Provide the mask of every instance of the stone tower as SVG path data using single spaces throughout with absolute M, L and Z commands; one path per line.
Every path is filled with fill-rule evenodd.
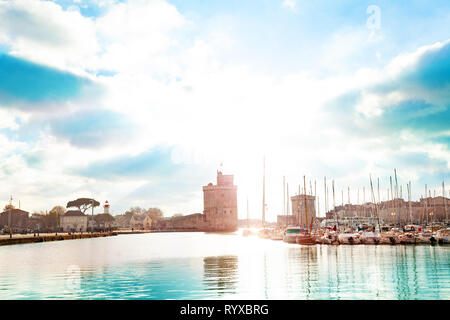
M 316 217 L 315 202 L 315 196 L 302 194 L 291 197 L 292 205 L 292 213 L 296 218 L 297 224 L 303 228 L 311 226 L 311 221 Z M 305 198 L 306 196 L 307 214 L 308 221 L 306 221 L 305 204 Z
M 221 171 L 217 171 L 217 186 L 210 183 L 206 186 L 203 187 L 204 199 L 204 209 L 203 213 L 207 231 L 222 231 L 229 232 L 236 231 L 238 227 L 237 191 L 237 186 L 234 185 L 234 175 L 223 175 Z

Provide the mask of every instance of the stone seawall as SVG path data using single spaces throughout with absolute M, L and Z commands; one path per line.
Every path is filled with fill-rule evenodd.
M 38 236 L 29 235 L 25 236 L 21 235 L 15 236 L 11 237 L 13 238 L 5 237 L 0 238 L 0 246 L 5 245 L 22 244 L 43 242 L 68 240 L 92 238 L 114 236 L 118 234 L 115 232 L 105 232 L 103 233 L 87 233 L 57 234 L 59 235 L 53 234 L 41 234 Z

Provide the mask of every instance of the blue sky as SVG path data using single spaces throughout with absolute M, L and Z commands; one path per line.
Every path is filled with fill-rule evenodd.
M 426 184 L 440 195 L 442 181 L 450 186 L 450 3 L 446 1 L 334 1 L 270 0 L 259 1 L 177 0 L 76 0 L 51 1 L 31 0 L 0 1 L 0 205 L 4 205 L 11 194 L 28 211 L 47 210 L 78 197 L 93 197 L 102 202 L 108 199 L 116 215 L 132 206 L 161 207 L 166 214 L 202 212 L 202 185 L 215 181 L 216 170 L 222 161 L 226 172 L 234 174 L 239 188 L 239 210 L 242 217 L 246 216 L 245 203 L 249 197 L 251 215 L 257 217 L 261 211 L 262 156 L 266 156 L 268 217 L 273 220 L 282 207 L 282 177 L 286 176 L 292 194 L 296 193 L 304 175 L 316 186 L 323 215 L 323 178 L 335 179 L 338 191 L 350 187 L 354 202 L 358 189 L 369 188 L 369 174 L 379 179 L 384 190 L 395 167 L 402 185 L 411 180 L 415 200 L 420 197 Z

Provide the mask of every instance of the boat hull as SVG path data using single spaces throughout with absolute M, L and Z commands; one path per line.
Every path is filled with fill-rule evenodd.
M 312 245 L 316 244 L 316 241 L 314 236 L 310 235 L 297 235 L 296 239 L 296 243 L 298 244 L 305 245 Z
M 298 235 L 286 235 L 283 237 L 283 241 L 287 243 L 296 243 L 296 236 Z
M 361 242 L 359 237 L 358 235 L 350 234 L 352 235 L 342 234 L 338 236 L 338 240 L 339 244 L 346 244 L 351 245 L 360 244 Z

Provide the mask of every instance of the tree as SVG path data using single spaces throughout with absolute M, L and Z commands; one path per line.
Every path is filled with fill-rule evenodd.
M 97 224 L 101 224 L 110 223 L 114 221 L 115 219 L 111 214 L 107 213 L 101 213 L 103 214 L 98 214 L 94 216 L 94 220 L 95 220 Z
M 86 198 L 79 198 L 79 199 L 67 202 L 66 208 L 75 207 L 77 207 L 83 214 L 90 208 L 100 206 L 100 203 L 94 199 Z
M 52 208 L 49 213 L 52 214 L 54 214 L 58 216 L 58 218 L 61 214 L 62 215 L 66 212 L 66 208 L 65 208 L 62 206 L 56 206 Z
M 9 210 L 10 209 L 14 209 L 16 208 L 12 205 L 10 204 L 6 204 L 8 205 L 5 205 L 4 210 L 5 212 Z
M 146 210 L 145 214 L 149 215 L 152 220 L 153 221 L 157 221 L 161 220 L 163 216 L 163 211 L 158 208 L 148 208 L 150 209 Z
M 126 214 L 124 215 L 131 215 L 131 216 L 135 214 L 143 214 L 146 210 L 143 208 L 136 206 L 137 207 L 132 207 L 124 213 Z

